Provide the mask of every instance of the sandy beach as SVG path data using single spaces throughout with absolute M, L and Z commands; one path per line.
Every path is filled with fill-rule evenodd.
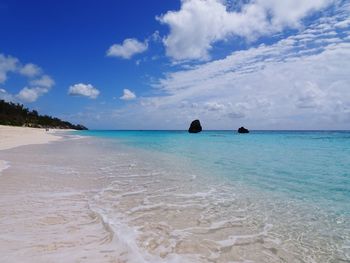
M 1 43 L 0 48 L 0 263 L 350 263 L 350 0 L 249 0 L 99 1 L 52 1 L 0 0 Z
M 23 127 L 8 126 L 0 125 L 0 150 L 10 149 L 16 147 L 23 145 L 36 144 L 41 144 L 59 140 L 61 137 L 56 134 L 54 136 L 55 131 L 57 134 L 57 130 L 53 129 L 46 131 L 46 129 L 35 128 Z
M 89 171 L 83 172 L 84 178 L 70 166 L 72 162 L 83 167 L 87 161 L 83 154 L 79 153 L 81 147 L 68 147 L 75 138 L 71 136 L 67 136 L 63 130 L 52 130 L 48 132 L 42 129 L 0 126 L 0 263 L 24 262 L 119 262 L 111 246 L 113 234 L 104 224 L 100 215 L 90 209 L 88 201 L 101 184 L 89 175 Z M 69 151 L 72 157 L 64 158 Z M 81 154 L 81 158 L 73 158 Z
M 35 144 L 43 144 L 53 142 L 62 138 L 57 134 L 57 130 L 53 129 L 46 131 L 46 129 L 23 127 L 8 126 L 0 125 L 0 151 L 3 150 L 14 148 L 19 146 Z M 5 169 L 9 167 L 8 162 L 0 159 L 0 172 Z

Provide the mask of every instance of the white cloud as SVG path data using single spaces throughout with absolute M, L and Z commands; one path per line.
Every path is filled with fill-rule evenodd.
M 236 111 L 232 111 L 227 113 L 227 117 L 231 118 L 232 119 L 237 119 L 245 117 L 245 116 L 244 112 L 238 110 Z
M 32 63 L 28 63 L 23 66 L 18 59 L 13 57 L 0 54 L 0 83 L 4 83 L 7 79 L 9 71 L 18 76 L 21 75 L 27 78 L 27 86 L 22 89 L 15 96 L 15 92 L 9 92 L 4 89 L 0 89 L 0 98 L 9 101 L 34 102 L 41 96 L 48 92 L 54 84 L 54 80 L 48 75 L 43 75 L 43 70 L 38 66 Z M 33 77 L 37 77 L 37 79 L 32 79 Z
M 332 2 L 337 0 L 314 0 L 310 1 L 300 0 L 261 0 L 251 1 L 240 6 L 238 10 L 228 10 L 224 1 L 218 0 L 183 0 L 179 11 L 170 11 L 158 18 L 160 22 L 169 26 L 171 32 L 163 40 L 166 49 L 167 55 L 176 60 L 198 59 L 202 60 L 206 60 L 210 57 L 209 52 L 212 48 L 213 43 L 235 36 L 243 37 L 248 40 L 253 40 L 259 36 L 268 35 L 278 32 L 287 27 L 295 28 L 299 26 L 301 20 L 312 12 L 324 8 Z
M 6 56 L 2 54 L 0 54 L 0 83 L 4 83 L 6 81 L 8 72 L 13 72 L 17 70 L 18 64 L 18 59 L 10 56 Z
M 53 79 L 49 76 L 48 75 L 44 75 L 42 76 L 38 79 L 32 80 L 30 82 L 31 85 L 35 85 L 44 87 L 51 88 L 55 83 Z
M 30 103 L 35 101 L 41 96 L 49 91 L 47 88 L 37 87 L 25 87 L 16 95 L 16 99 L 17 98 L 21 101 Z
M 217 102 L 206 102 L 208 103 L 204 103 L 206 104 L 204 105 L 207 110 L 212 111 L 223 111 L 225 109 L 225 105 L 222 104 Z
M 35 79 L 30 81 L 29 84 L 35 87 L 24 87 L 15 97 L 21 101 L 30 103 L 34 102 L 41 96 L 48 92 L 49 92 L 50 88 L 54 85 L 54 81 L 50 76 L 46 75 L 42 75 L 39 79 Z
M 139 40 L 132 38 L 128 38 L 130 39 L 125 39 L 122 44 L 115 44 L 110 47 L 107 52 L 107 56 L 120 57 L 125 59 L 129 59 L 133 56 L 137 54 L 145 52 L 148 48 L 148 45 L 146 41 L 145 43 L 138 41 Z
M 232 103 L 228 101 L 220 102 L 211 101 L 209 102 L 204 102 L 202 106 L 200 107 L 208 111 L 209 113 L 214 112 L 219 118 L 222 117 L 226 117 L 234 119 L 238 118 L 242 118 L 245 117 L 245 112 L 249 107 L 246 103 L 238 102 L 240 103 L 232 104 Z M 198 109 L 198 105 L 197 103 L 197 107 Z M 203 113 L 203 115 L 205 114 L 207 113 Z
M 25 87 L 16 95 L 13 97 L 23 102 L 31 103 L 36 101 L 39 97 L 49 92 L 54 83 L 53 79 L 47 75 L 43 75 L 40 79 L 30 81 L 30 87 Z
M 136 98 L 136 97 L 135 93 L 131 91 L 128 89 L 123 89 L 123 94 L 120 98 L 120 99 L 125 100 L 131 100 Z
M 345 28 L 350 26 L 350 17 L 349 19 L 342 21 L 336 24 L 335 26 L 339 28 Z
M 100 93 L 98 89 L 94 88 L 91 84 L 87 84 L 79 83 L 69 87 L 68 94 L 74 96 L 83 96 L 87 97 L 91 99 L 96 99 Z
M 41 68 L 34 64 L 30 63 L 27 64 L 23 66 L 23 67 L 19 69 L 20 74 L 21 74 L 28 77 L 33 77 L 38 75 L 41 74 L 42 71 Z
M 11 101 L 13 101 L 13 96 L 10 94 L 4 89 L 0 88 L 0 100 Z
M 159 31 L 155 31 L 148 39 L 155 42 L 160 42 L 162 39 L 160 35 Z
M 348 36 L 349 28 L 338 28 L 339 23 L 349 17 L 349 12 L 340 7 L 334 15 L 317 19 L 312 24 L 293 35 L 270 45 L 265 45 L 234 52 L 225 58 L 207 63 L 169 72 L 154 85 L 156 95 L 140 98 L 138 104 L 128 105 L 115 116 L 119 123 L 124 123 L 124 128 L 137 128 L 150 129 L 155 128 L 184 129 L 194 119 L 199 118 L 207 129 L 235 129 L 241 126 L 246 126 L 253 129 L 350 129 L 350 40 Z M 147 124 L 141 121 L 148 119 Z
M 305 82 L 307 83 L 303 83 L 302 87 L 297 87 L 297 91 L 299 92 L 296 104 L 297 107 L 302 108 L 316 108 L 322 106 L 323 103 L 327 103 L 327 101 L 323 101 L 324 98 L 325 100 L 326 93 L 318 87 L 318 85 L 309 81 Z M 297 81 L 296 85 L 301 85 Z

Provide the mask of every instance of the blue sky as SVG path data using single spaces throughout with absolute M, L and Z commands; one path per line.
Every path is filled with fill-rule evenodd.
M 253 129 L 350 129 L 350 6 L 348 1 L 330 0 L 258 0 L 252 1 L 232 0 L 136 1 L 36 1 L 0 0 L 0 98 L 10 101 L 19 102 L 42 113 L 55 116 L 93 128 L 110 129 L 186 129 L 192 119 L 199 118 L 206 129 L 234 129 L 243 125 Z

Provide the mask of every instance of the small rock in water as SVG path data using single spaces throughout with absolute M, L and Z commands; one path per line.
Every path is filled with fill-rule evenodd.
M 188 130 L 189 133 L 198 133 L 202 131 L 202 127 L 199 120 L 196 120 L 192 121 L 192 122 Z
M 243 127 L 241 127 L 238 129 L 238 133 L 249 133 L 249 130 Z

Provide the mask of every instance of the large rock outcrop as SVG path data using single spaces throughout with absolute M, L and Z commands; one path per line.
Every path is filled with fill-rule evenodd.
M 189 133 L 198 133 L 202 131 L 202 127 L 199 120 L 196 120 L 192 121 L 192 122 L 188 130 Z
M 238 129 L 238 133 L 249 133 L 249 130 L 243 127 L 241 127 Z

